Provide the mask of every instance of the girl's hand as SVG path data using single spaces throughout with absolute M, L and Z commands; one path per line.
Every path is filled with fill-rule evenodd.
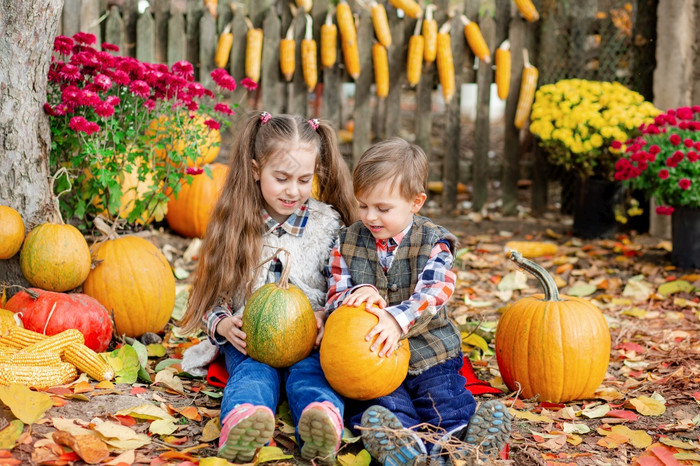
M 374 287 L 370 286 L 362 286 L 354 291 L 344 300 L 343 304 L 351 306 L 360 306 L 363 302 L 366 303 L 366 308 L 369 309 L 375 304 L 382 308 L 386 307 L 386 302 Z
M 375 351 L 379 349 L 378 357 L 389 357 L 398 347 L 399 340 L 402 334 L 400 326 L 390 313 L 383 309 L 371 308 L 366 309 L 379 318 L 378 324 L 373 327 L 365 337 L 365 341 L 372 341 L 376 334 L 376 340 L 371 344 L 370 350 Z
M 321 342 L 324 333 L 325 325 L 325 321 L 326 315 L 324 309 L 320 309 L 322 310 L 314 311 L 318 331 L 314 347 L 316 349 L 318 348 Z
M 237 316 L 231 316 L 220 321 L 216 328 L 216 332 L 228 340 L 237 350 L 243 354 L 247 354 L 245 349 L 246 345 L 246 334 L 241 330 L 242 324 L 242 319 Z

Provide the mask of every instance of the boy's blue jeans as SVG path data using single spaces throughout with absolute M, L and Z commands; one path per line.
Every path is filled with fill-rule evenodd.
M 342 417 L 344 410 L 344 403 L 340 396 L 330 387 L 321 368 L 318 350 L 313 351 L 308 357 L 288 368 L 277 369 L 257 361 L 241 353 L 228 342 L 219 348 L 224 354 L 229 378 L 224 391 L 221 406 L 221 417 L 222 421 L 230 411 L 239 405 L 246 403 L 266 406 L 275 412 L 281 395 L 281 387 L 285 389 L 294 425 L 297 425 L 302 411 L 312 402 L 328 401 L 338 408 Z
M 468 424 L 475 411 L 476 403 L 471 393 L 465 388 L 466 380 L 459 372 L 463 363 L 462 354 L 430 368 L 415 376 L 408 375 L 402 385 L 389 395 L 375 399 L 361 402 L 347 399 L 347 409 L 349 416 L 348 426 L 357 433 L 356 426 L 360 426 L 363 412 L 372 405 L 380 405 L 390 410 L 401 422 L 405 428 L 411 428 L 421 423 L 425 423 L 442 428 L 447 432 Z

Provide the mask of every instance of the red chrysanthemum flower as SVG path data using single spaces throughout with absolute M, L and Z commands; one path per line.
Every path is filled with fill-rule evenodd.
M 658 206 L 656 209 L 656 213 L 660 215 L 670 215 L 674 212 L 674 208 L 671 206 Z
M 208 119 L 204 121 L 204 124 L 213 130 L 217 130 L 220 129 L 220 125 L 216 120 L 210 119 Z
M 669 142 L 674 146 L 676 146 L 680 144 L 681 140 L 680 136 L 677 134 L 672 134 L 669 138 Z
M 620 141 L 616 140 L 615 140 L 611 142 L 611 147 L 614 149 L 619 149 L 622 147 L 622 143 Z
M 659 146 L 655 144 L 654 144 L 650 146 L 648 151 L 649 151 L 650 154 L 658 154 L 660 151 L 661 150 Z
M 106 51 L 119 52 L 120 48 L 116 45 L 111 43 L 105 42 L 104 41 L 101 45 L 102 50 Z
M 115 112 L 115 107 L 105 102 L 101 102 L 101 103 L 94 106 L 95 113 L 99 116 L 104 118 L 112 116 Z
M 667 179 L 669 177 L 669 173 L 668 169 L 660 169 L 658 173 L 658 177 L 663 180 Z
M 144 103 L 144 107 L 145 107 L 150 111 L 151 111 L 155 108 L 156 104 L 155 100 L 151 99 L 147 99 Z
M 241 80 L 241 85 L 251 92 L 256 90 L 258 86 L 258 84 L 254 81 L 246 77 Z
M 199 110 L 199 103 L 196 101 L 191 101 L 186 104 L 186 108 L 190 111 L 193 112 L 197 112 L 195 111 Z
M 57 36 L 54 40 L 54 45 L 53 50 L 62 55 L 68 56 L 71 52 L 74 44 L 74 40 L 69 37 L 65 36 Z
M 103 74 L 98 74 L 93 78 L 93 82 L 95 85 L 97 87 L 103 91 L 105 91 L 111 88 L 112 84 L 112 80 L 107 76 Z
M 687 158 L 689 162 L 695 162 L 699 160 L 699 158 L 697 152 L 693 151 L 689 151 L 686 155 Z
M 198 175 L 204 172 L 205 171 L 201 168 L 193 167 L 187 167 L 185 172 L 189 175 Z
M 134 80 L 129 86 L 129 90 L 135 95 L 145 98 L 149 97 L 150 91 L 150 87 L 145 81 L 139 80 Z
M 58 73 L 60 78 L 66 81 L 78 81 L 82 79 L 82 75 L 78 66 L 68 63 L 63 66 Z
M 219 103 L 214 106 L 214 111 L 218 112 L 225 115 L 233 115 L 236 113 L 226 104 L 223 103 Z
M 684 139 L 683 143 L 687 148 L 693 147 L 694 142 L 692 139 L 688 138 L 687 138 L 685 139 Z
M 690 189 L 691 185 L 691 180 L 687 178 L 681 178 L 678 184 L 681 189 L 686 190 Z
M 43 104 L 43 108 L 45 112 L 46 113 L 50 116 L 56 116 L 57 114 L 54 108 L 47 102 Z
M 85 45 L 90 45 L 95 44 L 97 40 L 95 35 L 91 33 L 83 32 L 79 32 L 73 35 L 73 39 L 78 43 Z

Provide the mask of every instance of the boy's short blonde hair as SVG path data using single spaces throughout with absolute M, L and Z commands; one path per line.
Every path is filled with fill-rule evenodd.
M 401 138 L 393 137 L 374 144 L 363 154 L 353 171 L 353 188 L 356 195 L 370 190 L 383 182 L 390 182 L 392 186 L 398 183 L 402 197 L 409 200 L 415 196 L 426 191 L 428 176 L 428 162 L 426 154 L 419 146 L 410 143 Z

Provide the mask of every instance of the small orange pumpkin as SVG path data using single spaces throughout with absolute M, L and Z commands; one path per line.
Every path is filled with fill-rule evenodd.
M 92 257 L 97 265 L 90 272 L 83 285 L 83 292 L 99 301 L 114 317 L 114 322 L 117 334 L 136 338 L 147 332 L 161 332 L 171 317 L 175 299 L 175 280 L 169 263 L 160 250 L 146 239 L 131 235 L 127 235 L 96 244 L 92 249 Z
M 20 249 L 25 237 L 25 227 L 21 215 L 14 209 L 8 206 L 0 205 L 0 260 L 8 259 L 14 256 Z
M 210 165 L 212 177 L 204 173 L 194 176 L 191 185 L 183 182 L 177 197 L 171 196 L 168 202 L 168 208 L 166 219 L 170 227 L 178 233 L 186 237 L 203 237 L 205 233 L 213 209 L 224 186 L 228 171 L 228 166 L 217 163 Z
M 85 239 L 80 231 L 70 224 L 45 223 L 34 227 L 26 237 L 20 255 L 20 265 L 23 275 L 33 286 L 50 291 L 62 292 L 73 289 L 84 282 L 90 270 L 91 261 L 89 248 Z
M 346 397 L 359 400 L 373 399 L 390 394 L 403 383 L 408 371 L 410 352 L 408 341 L 402 340 L 399 349 L 387 357 L 378 357 L 378 351 L 370 352 L 370 346 L 374 341 L 366 341 L 365 337 L 379 321 L 378 317 L 365 310 L 365 304 L 357 307 L 342 305 L 332 312 L 325 324 L 324 334 L 320 347 L 320 361 L 325 376 L 329 383 L 337 392 Z
M 585 299 L 560 295 L 552 277 L 539 265 L 523 257 L 519 252 L 510 251 L 509 256 L 519 267 L 535 276 L 543 287 L 546 293 L 522 298 L 509 306 L 499 319 L 495 340 L 497 362 L 503 379 L 508 388 L 514 391 L 521 387 L 523 399 L 537 397 L 542 401 L 557 403 L 591 398 L 603 380 L 608 367 L 610 352 L 610 335 L 606 320 L 598 308 Z

